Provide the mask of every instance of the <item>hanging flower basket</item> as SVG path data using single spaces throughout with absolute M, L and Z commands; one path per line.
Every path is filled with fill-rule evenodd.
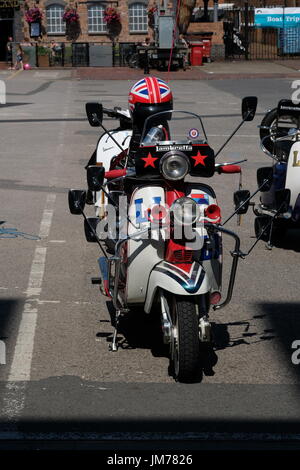
M 157 7 L 155 6 L 151 7 L 148 9 L 148 17 L 153 16 L 155 15 L 153 14 L 157 11 Z
M 120 15 L 116 9 L 117 8 L 111 7 L 107 7 L 104 13 L 104 22 L 108 25 L 113 25 L 120 22 Z
M 154 27 L 154 22 L 155 24 L 154 17 L 156 10 L 157 12 L 157 7 L 155 6 L 148 8 L 148 26 L 152 28 Z
M 65 12 L 63 16 L 63 21 L 64 21 L 69 24 L 76 23 L 79 21 L 79 16 L 76 10 L 77 9 L 69 8 L 65 11 Z
M 43 16 L 42 11 L 38 8 L 29 8 L 25 13 L 25 17 L 26 21 L 30 24 L 32 23 L 36 23 L 41 22 Z

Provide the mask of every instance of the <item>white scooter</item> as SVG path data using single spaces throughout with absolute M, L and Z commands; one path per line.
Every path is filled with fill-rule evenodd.
M 253 208 L 256 216 L 255 223 L 255 230 L 256 236 L 268 242 L 267 247 L 272 248 L 272 242 L 283 238 L 287 228 L 300 227 L 300 104 L 295 104 L 291 101 L 284 99 L 279 102 L 276 110 L 272 110 L 265 116 L 260 127 L 261 141 L 261 148 L 265 154 L 271 158 L 273 162 L 271 166 L 259 168 L 257 172 L 257 181 L 259 190 L 261 194 L 260 202 L 255 204 Z
M 118 347 L 117 335 L 120 318 L 136 307 L 160 317 L 164 343 L 168 345 L 172 371 L 175 379 L 184 382 L 195 382 L 201 373 L 201 344 L 211 344 L 211 326 L 208 315 L 211 306 L 216 310 L 221 309 L 231 301 L 238 261 L 241 256 L 239 237 L 221 224 L 221 213 L 214 190 L 202 181 L 218 173 L 241 173 L 238 164 L 216 163 L 214 152 L 208 144 L 201 116 L 184 111 L 167 111 L 150 116 L 146 121 L 138 150 L 134 154 L 134 158 L 126 151 L 116 168 L 91 164 L 87 169 L 88 189 L 98 196 L 103 191 L 107 200 L 104 217 L 87 217 L 84 212 L 86 190 L 69 190 L 69 205 L 71 213 L 84 215 L 86 240 L 98 243 L 103 255 L 99 258 L 101 278 L 95 278 L 91 281 L 102 285 L 103 291 L 112 301 L 115 310 L 114 331 L 111 350 L 116 351 Z M 222 266 L 222 233 L 234 239 L 234 246 L 228 290 L 221 304 Z M 257 99 L 253 97 L 244 98 L 242 107 L 243 121 L 251 121 L 255 114 Z M 88 108 L 89 124 L 102 126 L 103 108 L 97 103 L 91 103 Z M 109 257 L 103 246 L 103 239 L 113 233 L 114 256 Z M 169 141 L 165 136 L 157 122 L 168 122 Z

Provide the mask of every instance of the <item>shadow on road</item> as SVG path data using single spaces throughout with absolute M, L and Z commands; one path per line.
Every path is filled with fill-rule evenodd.
M 287 250 L 291 250 L 296 252 L 300 252 L 300 228 L 296 228 L 292 229 L 288 229 L 283 237 L 278 238 L 273 241 L 273 243 L 275 247 Z
M 298 303 L 271 302 L 255 304 L 256 315 L 251 318 L 233 322 L 223 323 L 212 323 L 213 347 L 202 346 L 202 363 L 200 367 L 201 372 L 194 382 L 201 382 L 204 375 L 209 376 L 214 375 L 214 368 L 218 360 L 217 351 L 242 345 L 253 347 L 258 343 L 269 341 L 276 341 L 281 347 L 287 358 L 288 363 L 298 378 L 300 369 L 292 364 L 291 357 L 293 352 L 291 348 L 292 342 L 300 338 L 300 307 Z M 145 314 L 141 309 L 136 309 L 121 317 L 119 328 L 119 347 L 126 349 L 149 349 L 154 357 L 169 357 L 169 351 L 168 346 L 163 344 L 160 320 L 158 316 Z M 107 302 L 108 310 L 110 314 L 112 326 L 114 324 L 114 311 L 111 303 Z M 112 339 L 112 333 L 98 333 L 110 343 Z M 231 327 L 239 327 L 238 335 L 233 335 L 228 332 Z M 258 326 L 255 320 L 263 320 L 271 326 Z M 168 372 L 172 376 L 172 368 Z
M 273 328 L 263 329 L 257 329 L 255 325 L 255 319 L 260 319 L 266 317 L 266 315 L 256 315 L 249 319 L 234 322 L 222 323 L 212 323 L 212 330 L 214 346 L 216 351 L 234 347 L 241 345 L 252 345 L 259 342 L 272 340 L 276 338 L 275 331 Z M 230 336 L 228 329 L 230 327 L 241 327 L 242 331 L 236 336 Z M 256 331 L 252 332 L 248 331 L 254 327 Z
M 286 358 L 286 363 L 288 364 L 298 380 L 300 379 L 300 370 L 299 366 L 293 364 L 291 358 L 293 352 L 292 343 L 296 340 L 300 340 L 300 304 L 296 302 L 266 302 L 264 303 L 259 303 L 255 304 L 257 310 L 261 311 L 262 314 L 266 315 L 266 318 L 274 331 L 278 343 L 281 348 L 283 354 Z
M 119 347 L 125 349 L 149 349 L 154 357 L 170 357 L 169 346 L 163 343 L 163 338 L 161 325 L 161 321 L 159 315 L 151 314 L 147 314 L 140 308 L 135 308 L 125 315 L 120 317 L 118 332 L 119 332 L 118 341 Z M 199 383 L 203 380 L 203 375 L 210 376 L 214 375 L 213 367 L 217 364 L 218 359 L 213 347 L 210 345 L 203 345 L 201 349 L 201 363 L 199 366 L 199 374 L 194 378 L 193 383 Z M 114 309 L 111 302 L 107 302 L 107 306 L 111 319 L 112 326 L 114 326 Z M 112 343 L 112 333 L 105 333 L 97 333 L 98 337 L 106 338 L 108 343 Z M 171 363 L 168 372 L 170 376 L 173 376 L 173 371 Z
M 9 336 L 9 330 L 11 327 L 13 322 L 15 322 L 19 306 L 23 299 L 13 298 L 2 298 L 0 301 L 0 339 L 3 340 L 7 339 Z

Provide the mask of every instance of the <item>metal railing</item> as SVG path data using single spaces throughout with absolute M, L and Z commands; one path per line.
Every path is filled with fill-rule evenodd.
M 94 42 L 66 42 L 50 41 L 52 42 L 34 43 L 21 43 L 21 47 L 23 52 L 23 64 L 28 64 L 32 67 L 91 67 L 95 66 L 126 67 L 137 67 L 136 54 L 137 43 L 131 43 Z M 19 43 L 12 43 L 12 62 L 15 64 Z
M 283 27 L 279 28 L 265 27 L 257 27 L 255 24 L 255 7 L 249 6 L 246 1 L 242 7 L 227 9 L 224 14 L 224 30 L 225 58 L 239 58 L 249 60 L 259 60 L 261 59 L 268 60 L 300 58 L 300 25 L 296 26 L 290 27 L 288 23 L 283 23 Z M 264 8 L 274 8 L 274 5 L 264 5 Z

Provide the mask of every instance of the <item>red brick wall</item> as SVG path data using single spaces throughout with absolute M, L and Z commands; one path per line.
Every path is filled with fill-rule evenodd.
M 77 2 L 72 0 L 65 3 L 69 6 L 77 6 L 77 11 L 80 18 L 80 23 L 81 33 L 76 40 L 78 42 L 110 42 L 111 40 L 108 34 L 97 34 L 93 35 L 88 33 L 88 17 L 87 2 L 83 1 Z M 147 35 L 152 37 L 152 29 L 148 28 L 148 33 L 138 33 L 133 34 L 129 32 L 128 15 L 128 4 L 127 0 L 119 0 L 117 9 L 120 14 L 122 28 L 118 38 L 118 42 L 142 42 Z M 45 41 L 55 40 L 61 42 L 67 41 L 66 36 L 59 35 L 57 36 L 44 34 L 42 39 Z M 44 17 L 42 22 L 45 27 L 46 25 L 46 12 L 44 0 L 40 0 L 38 6 L 44 12 Z M 26 21 L 23 19 L 23 25 L 24 37 L 29 38 L 29 27 Z M 35 2 L 30 0 L 27 3 L 30 7 L 34 6 Z M 114 2 L 111 4 L 106 4 L 109 6 L 114 6 Z M 149 1 L 149 5 L 152 5 L 153 1 Z M 52 0 L 54 4 L 55 0 Z
M 111 40 L 108 34 L 98 34 L 94 35 L 88 33 L 88 16 L 87 3 L 85 0 L 81 0 L 77 2 L 74 0 L 67 0 L 66 4 L 72 7 L 76 7 L 80 18 L 80 23 L 81 33 L 76 40 L 78 42 L 110 42 Z M 147 35 L 151 37 L 153 36 L 153 30 L 149 27 L 147 33 L 133 34 L 129 33 L 128 14 L 128 0 L 118 0 L 118 4 L 117 9 L 120 14 L 122 28 L 118 38 L 118 42 L 142 42 Z M 214 31 L 213 40 L 214 44 L 222 44 L 223 29 L 222 22 L 217 23 L 191 23 L 188 30 L 189 33 L 201 31 Z M 53 40 L 61 42 L 67 41 L 66 35 L 58 35 L 58 36 L 43 34 L 42 41 L 48 41 Z M 46 17 L 45 0 L 39 0 L 38 7 L 43 11 L 44 17 L 42 23 L 46 27 Z M 25 38 L 29 38 L 29 27 L 24 18 L 23 21 L 23 30 Z M 35 3 L 33 0 L 27 0 L 28 7 L 33 7 Z M 199 6 L 203 5 L 203 0 L 197 0 L 196 5 Z M 149 0 L 148 5 L 152 6 L 155 0 Z M 213 6 L 213 1 L 209 0 L 209 6 Z M 219 0 L 220 3 L 224 2 L 228 2 L 228 0 Z M 114 2 L 110 3 L 113 7 Z
M 224 33 L 223 28 L 223 22 L 219 21 L 221 22 L 213 23 L 212 22 L 206 23 L 191 23 L 189 26 L 188 31 L 188 35 L 192 35 L 193 33 L 202 32 L 213 32 L 212 41 L 213 44 L 223 44 L 223 37 Z

